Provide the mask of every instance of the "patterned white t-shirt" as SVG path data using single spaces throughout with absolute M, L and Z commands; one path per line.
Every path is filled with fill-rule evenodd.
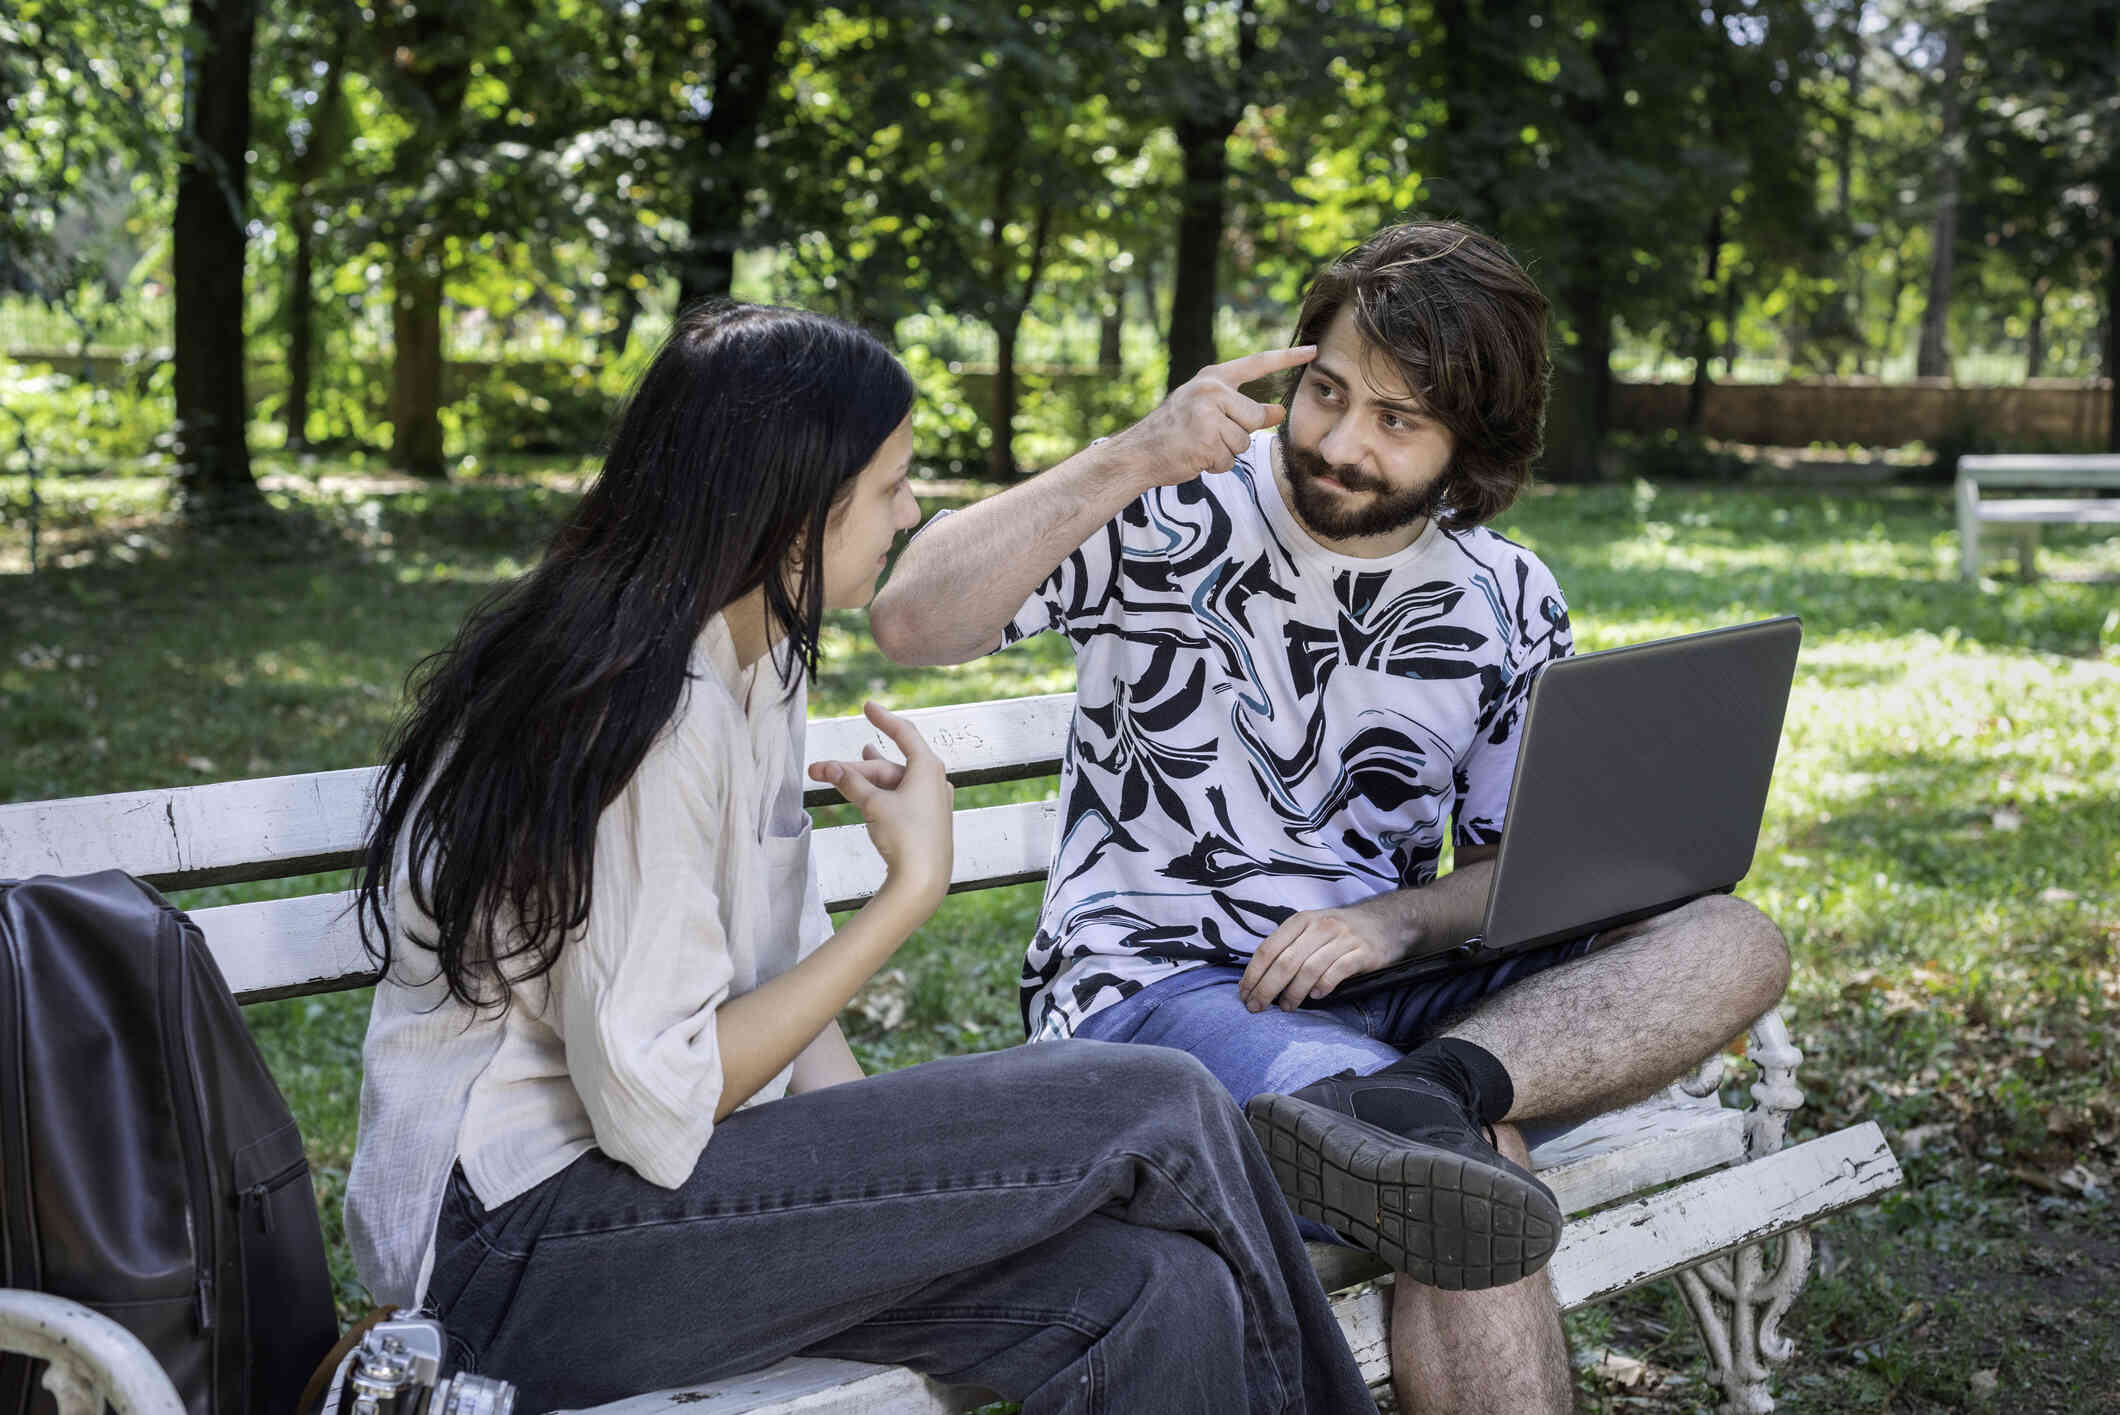
M 1519 744 L 1523 705 L 1536 669 L 1572 648 L 1567 608 L 1554 577 L 1532 552 L 1487 529 L 1445 532 L 1431 523 L 1405 551 L 1378 559 L 1342 556 L 1317 545 L 1284 504 L 1272 470 L 1272 431 L 1263 431 L 1228 472 L 1148 492 L 1064 561 L 1012 620 L 1003 644 L 1056 628 L 1075 643 L 1079 692 L 1061 784 L 1062 809 L 1046 897 L 1020 980 L 1027 1031 L 1036 1040 L 1069 1036 L 1085 1017 L 1172 973 L 1212 962 L 1239 966 L 1291 912 L 1342 905 L 1434 879 L 1447 824 L 1461 846 L 1498 840 Z

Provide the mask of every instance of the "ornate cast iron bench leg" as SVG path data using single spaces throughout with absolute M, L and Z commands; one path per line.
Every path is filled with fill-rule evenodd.
M 1699 1327 L 1713 1367 L 1712 1379 L 1724 1390 L 1723 1415 L 1766 1415 L 1777 1408 L 1771 1393 L 1771 1374 L 1794 1354 L 1794 1342 L 1781 1333 L 1779 1324 L 1809 1279 L 1813 1248 L 1808 1229 L 1796 1228 L 1769 1242 L 1750 1245 L 1681 1273 L 1675 1278 Z M 1760 1158 L 1782 1149 L 1790 1116 L 1804 1103 L 1794 1075 L 1803 1055 L 1791 1042 L 1778 1010 L 1771 1010 L 1751 1027 L 1748 1058 L 1759 1068 L 1745 1130 L 1747 1158 Z M 1682 1086 L 1696 1096 L 1710 1094 L 1721 1081 L 1721 1058 L 1717 1056 Z

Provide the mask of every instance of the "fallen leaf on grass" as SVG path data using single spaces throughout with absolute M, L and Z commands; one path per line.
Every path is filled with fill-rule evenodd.
M 1977 1400 L 1987 1400 L 1995 1397 L 1999 1384 L 1998 1372 L 1993 1369 L 1982 1369 L 1975 1372 L 1970 1378 L 1968 1383 L 1971 1394 Z
M 1606 1350 L 1587 1369 L 1592 1378 L 1606 1385 L 1628 1390 L 1654 1388 L 1653 1369 L 1643 1360 Z
M 1934 1143 L 1952 1137 L 1956 1127 L 1950 1123 L 1930 1123 L 1911 1127 L 1900 1134 L 1895 1149 L 1902 1160 L 1910 1159 L 1922 1153 Z
M 902 970 L 894 968 L 875 975 L 850 1004 L 851 1008 L 876 1030 L 887 1032 L 899 1026 L 904 1020 L 908 1009 L 907 980 Z
M 2099 1178 L 2092 1170 L 2079 1163 L 2057 1172 L 2044 1171 L 2028 1165 L 2013 1165 L 2007 1172 L 2019 1182 L 2048 1194 L 2063 1197 L 2095 1197 L 2103 1190 Z

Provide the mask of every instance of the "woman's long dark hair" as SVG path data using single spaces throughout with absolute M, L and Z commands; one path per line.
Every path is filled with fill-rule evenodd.
M 412 707 L 391 740 L 356 901 L 363 943 L 387 973 L 392 959 L 390 896 L 398 849 L 405 846 L 412 897 L 436 928 L 414 942 L 432 950 L 452 996 L 469 1007 L 507 1007 L 513 985 L 546 973 L 590 911 L 596 826 L 678 707 L 694 642 L 714 614 L 762 584 L 784 684 L 816 665 L 822 613 L 824 532 L 856 476 L 911 409 L 914 384 L 881 343 L 851 324 L 814 313 L 720 302 L 684 312 L 617 417 L 603 468 L 533 569 L 476 608 L 449 647 L 419 664 L 411 678 Z

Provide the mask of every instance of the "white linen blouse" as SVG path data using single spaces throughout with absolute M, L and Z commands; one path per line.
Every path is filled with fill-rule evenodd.
M 432 1270 L 434 1230 L 452 1163 L 459 1162 L 480 1202 L 489 1208 L 520 1195 L 594 1147 L 665 1188 L 684 1182 L 710 1138 L 723 1083 L 715 1016 L 720 1003 L 782 973 L 830 935 L 809 847 L 809 819 L 801 803 L 806 682 L 784 693 L 771 657 L 740 670 L 725 621 L 717 614 L 693 646 L 690 681 L 670 722 L 596 826 L 591 912 L 549 973 L 518 989 L 507 1013 L 476 1015 L 450 998 L 429 951 L 409 942 L 408 932 L 433 933 L 411 897 L 402 843 L 394 872 L 394 966 L 376 989 L 364 1049 L 359 1134 L 346 1197 L 347 1226 L 360 1276 L 378 1302 L 417 1306 Z M 780 1073 L 745 1104 L 765 1103 L 785 1094 L 792 1067 Z

